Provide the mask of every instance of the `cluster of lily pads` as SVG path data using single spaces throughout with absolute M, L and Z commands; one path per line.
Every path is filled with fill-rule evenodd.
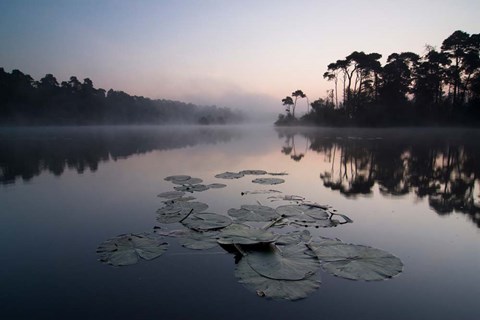
M 155 226 L 152 233 L 126 234 L 105 241 L 97 249 L 101 261 L 114 266 L 122 266 L 134 264 L 141 260 L 151 260 L 163 254 L 168 248 L 167 238 L 175 238 L 185 248 L 196 250 L 204 250 L 220 247 L 236 256 L 235 274 L 239 281 L 260 296 L 274 298 L 293 300 L 304 298 L 317 289 L 320 283 L 319 268 L 335 276 L 353 280 L 375 281 L 393 277 L 402 271 L 403 265 L 400 259 L 385 251 L 367 246 L 345 243 L 339 240 L 312 236 L 308 228 L 323 228 L 334 227 L 353 222 L 348 216 L 338 213 L 330 207 L 306 201 L 303 197 L 288 195 L 271 197 L 274 201 L 279 200 L 290 202 L 274 208 L 260 204 L 249 205 L 228 209 L 227 215 L 207 212 L 208 204 L 196 201 L 193 196 L 185 196 L 187 192 L 193 193 L 226 186 L 222 184 L 203 185 L 201 179 L 183 175 L 166 177 L 166 180 L 178 185 L 175 190 L 162 193 L 157 196 L 165 199 L 163 207 L 157 210 L 157 222 L 162 226 Z M 246 170 L 238 173 L 227 172 L 214 176 L 223 179 L 237 179 L 249 174 L 262 175 L 268 173 L 261 170 Z M 275 190 L 264 190 L 266 194 L 271 191 L 280 192 Z M 179 227 L 171 231 L 170 226 Z

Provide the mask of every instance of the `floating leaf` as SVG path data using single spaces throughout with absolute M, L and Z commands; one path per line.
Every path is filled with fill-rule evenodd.
M 292 220 L 299 221 L 313 222 L 316 220 L 325 220 L 330 218 L 330 213 L 325 210 L 321 208 L 311 206 L 302 204 L 297 205 L 288 205 L 280 206 L 276 208 L 277 213 Z
M 207 204 L 199 202 L 177 202 L 167 205 L 157 210 L 158 215 L 157 220 L 161 223 L 174 223 L 179 222 L 190 214 L 193 213 L 198 213 L 204 211 L 208 208 Z
M 157 195 L 157 197 L 169 199 L 174 199 L 182 197 L 184 194 L 185 196 L 185 192 L 181 191 L 167 191 L 169 192 L 164 192 Z
M 215 183 L 207 185 L 208 188 L 216 189 L 219 188 L 225 188 L 227 185 L 219 183 Z
M 274 172 L 271 172 L 267 173 L 268 175 L 277 176 L 284 176 L 289 174 L 285 172 L 272 173 Z
M 265 243 L 269 243 L 273 242 L 277 239 L 276 235 L 268 231 L 262 229 L 243 227 L 237 227 L 238 225 L 237 223 L 236 227 L 223 230 L 219 235 L 218 243 L 226 245 L 233 244 L 247 245 L 254 244 Z
M 165 204 L 170 205 L 174 204 L 178 202 L 182 202 L 194 200 L 197 198 L 190 196 L 186 196 L 188 197 L 184 197 L 176 198 L 171 200 L 161 201 Z
M 186 181 L 190 179 L 191 177 L 192 176 L 184 175 L 175 175 L 173 176 L 169 176 L 164 179 L 164 180 L 169 181 Z
M 262 276 L 253 270 L 245 259 L 241 259 L 237 265 L 235 271 L 235 275 L 241 283 L 261 297 L 277 299 L 296 300 L 304 298 L 319 288 L 320 282 L 317 278 L 317 275 L 312 275 L 302 280 L 297 281 L 279 280 L 270 279 Z
M 189 178 L 191 179 L 183 180 L 172 180 L 171 182 L 175 184 L 184 185 L 194 185 L 199 184 L 203 182 L 203 180 L 199 178 Z
M 241 192 L 241 195 L 254 194 L 266 194 L 277 193 L 281 193 L 281 191 L 271 189 L 269 190 L 261 190 L 247 191 Z
M 168 249 L 168 243 L 164 242 L 162 237 L 153 234 L 143 233 L 138 234 L 128 234 L 120 235 L 114 238 L 105 241 L 97 248 L 97 252 L 100 256 L 100 261 L 116 266 L 121 266 L 136 264 L 140 259 L 151 260 L 163 254 Z
M 237 209 L 233 208 L 228 210 L 228 215 L 235 218 L 240 221 L 264 222 L 273 220 L 279 217 L 279 216 L 273 208 L 265 206 L 257 205 L 242 205 L 241 209 Z
M 301 244 L 282 246 L 281 247 L 271 244 L 269 248 L 271 250 L 259 250 L 248 252 L 246 259 L 251 268 L 261 275 L 270 279 L 283 280 L 302 280 L 312 275 L 319 269 L 320 265 L 318 260 L 315 256 L 305 253 L 309 250 L 305 244 Z
M 308 230 L 304 230 L 300 231 L 296 230 L 279 236 L 275 243 L 281 245 L 289 245 L 293 244 L 306 243 L 310 241 L 312 237 L 309 231 Z
M 240 173 L 244 175 L 262 175 L 267 174 L 267 172 L 263 170 L 243 170 L 238 173 Z
M 217 239 L 218 231 L 198 232 L 193 230 L 187 229 L 181 230 L 176 230 L 165 233 L 163 235 L 177 238 L 180 244 L 185 247 L 190 249 L 197 250 L 203 250 L 210 249 L 214 247 L 218 246 Z
M 254 183 L 255 183 L 267 185 L 274 185 L 284 183 L 285 181 L 284 179 L 276 178 L 257 178 L 251 181 Z
M 204 231 L 205 230 L 213 230 L 220 229 L 232 224 L 232 220 L 228 217 L 214 213 L 208 213 L 202 212 L 204 213 L 197 213 L 191 215 L 182 222 L 184 225 L 191 229 Z
M 208 186 L 201 184 L 195 184 L 193 185 L 187 185 L 175 186 L 174 189 L 178 191 L 194 193 L 192 192 L 200 192 L 208 190 L 209 188 Z
M 229 172 L 225 172 L 220 174 L 215 175 L 216 178 L 227 179 L 238 179 L 243 177 L 245 175 L 241 173 Z
M 392 277 L 402 272 L 403 264 L 400 259 L 385 251 L 367 246 L 344 243 L 338 240 L 328 239 L 322 239 L 322 240 L 308 244 L 311 249 L 322 262 L 322 266 L 324 270 L 336 276 L 354 280 L 377 281 Z
M 272 200 L 270 200 L 271 202 L 276 201 L 282 201 L 280 200 L 286 201 L 290 201 L 301 202 L 305 200 L 305 198 L 300 196 L 292 195 L 285 195 L 281 196 L 272 196 L 267 198 Z

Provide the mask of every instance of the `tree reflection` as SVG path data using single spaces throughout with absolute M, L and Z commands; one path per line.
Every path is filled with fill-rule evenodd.
M 165 150 L 181 148 L 201 144 L 212 144 L 228 141 L 236 137 L 239 132 L 221 128 L 176 129 L 140 127 L 122 128 L 79 128 L 17 129 L 6 129 L 0 131 L 0 184 L 9 184 L 14 183 L 19 179 L 28 181 L 46 171 L 58 176 L 62 175 L 65 170 L 72 169 L 81 174 L 86 171 L 94 172 L 98 169 L 99 163 L 128 157 L 137 154 L 141 154 L 157 150 Z
M 358 130 L 355 135 L 328 136 L 339 132 L 303 132 L 299 134 L 308 138 L 311 143 L 309 149 L 325 155 L 326 162 L 330 164 L 329 169 L 319 173 L 325 187 L 335 190 L 348 197 L 371 194 L 376 183 L 381 194 L 388 196 L 400 196 L 413 193 L 420 198 L 427 197 L 430 206 L 440 215 L 449 214 L 455 211 L 467 214 L 478 227 L 480 227 L 480 184 L 478 179 L 480 167 L 480 132 L 474 131 L 466 132 L 456 131 L 431 134 L 424 130 L 404 131 L 399 135 L 391 130 L 385 133 L 381 131 L 371 132 Z M 290 132 L 289 141 L 294 141 L 295 134 Z M 383 133 L 382 138 L 375 137 L 379 133 Z

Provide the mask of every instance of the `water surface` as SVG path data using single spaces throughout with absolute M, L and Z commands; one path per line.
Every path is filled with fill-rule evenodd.
M 478 297 L 480 293 L 480 185 L 480 131 L 471 129 L 305 129 L 301 130 L 252 127 L 196 127 L 192 128 L 154 127 L 110 127 L 71 128 L 0 129 L 0 239 L 3 244 L 0 259 L 0 310 L 2 318 L 124 319 L 129 318 L 196 319 L 294 318 L 311 319 L 475 319 L 478 315 Z M 194 194 L 197 200 L 210 204 L 209 211 L 225 214 L 228 209 L 259 202 L 273 207 L 284 203 L 270 202 L 269 195 L 241 195 L 242 192 L 266 188 L 251 183 L 252 176 L 233 181 L 213 178 L 218 172 L 262 169 L 271 172 L 287 172 L 286 183 L 271 187 L 286 194 L 298 195 L 318 203 L 331 205 L 341 213 L 348 215 L 355 222 L 334 228 L 309 230 L 314 234 L 383 249 L 402 259 L 405 269 L 398 277 L 380 282 L 350 281 L 319 272 L 322 283 L 319 289 L 305 299 L 296 302 L 267 300 L 244 288 L 234 277 L 235 258 L 219 248 L 199 252 L 181 248 L 173 238 L 166 254 L 152 261 L 144 261 L 132 266 L 117 268 L 100 263 L 95 249 L 105 240 L 124 233 L 151 232 L 156 224 L 156 210 L 163 205 L 156 194 L 173 189 L 173 185 L 164 179 L 168 175 L 185 174 L 201 178 L 207 183 L 226 183 L 227 187 Z

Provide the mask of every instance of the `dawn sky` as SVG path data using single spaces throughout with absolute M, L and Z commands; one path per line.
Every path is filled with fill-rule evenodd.
M 480 1 L 346 1 L 154 1 L 38 1 L 0 0 L 0 66 L 9 72 L 13 69 L 19 69 L 38 80 L 48 73 L 54 74 L 60 82 L 74 75 L 80 79 L 91 78 L 96 87 L 126 91 L 131 94 L 204 104 L 262 110 L 283 111 L 280 100 L 296 89 L 301 89 L 313 100 L 324 95 L 333 85 L 322 78 L 328 64 L 344 57 L 354 51 L 377 52 L 383 55 L 383 62 L 391 52 L 411 51 L 422 54 L 426 43 L 440 48 L 442 40 L 458 29 L 471 33 L 480 33 Z

